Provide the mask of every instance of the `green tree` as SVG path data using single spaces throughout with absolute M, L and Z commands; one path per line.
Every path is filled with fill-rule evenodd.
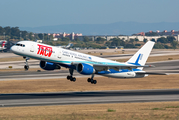
M 130 43 L 134 44 L 135 39 L 132 39 L 131 37 L 130 42 Z
M 63 41 L 69 42 L 70 40 L 70 38 L 68 37 L 63 37 L 62 40 Z
M 42 40 L 43 39 L 43 35 L 44 34 L 41 33 L 37 34 L 40 40 L 41 39 Z
M 155 49 L 164 49 L 164 46 L 160 43 L 156 43 L 154 46 Z
M 114 38 L 109 41 L 112 41 L 111 44 L 111 46 L 117 46 L 115 47 L 120 46 L 120 39 Z
M 11 36 L 11 30 L 10 26 L 6 26 L 8 27 L 4 27 L 4 31 L 6 35 Z
M 137 38 L 135 38 L 136 43 L 138 41 L 140 40 Z
M 111 42 L 109 41 L 108 40 L 105 44 L 105 45 L 110 46 L 111 46 Z
M 4 31 L 5 32 L 4 28 L 0 26 L 0 35 L 3 35 Z
M 78 42 L 81 40 L 79 38 L 74 38 L 76 39 L 73 41 Z
M 145 37 L 143 40 L 144 44 L 145 43 L 148 41 Z
M 11 31 L 11 35 L 10 33 L 11 36 L 15 36 L 19 38 L 20 38 L 20 31 L 18 27 L 12 27 L 10 31 Z
M 96 42 L 96 43 L 100 44 L 104 44 L 104 41 L 106 41 L 106 39 L 99 37 L 95 40 Z
M 172 49 L 176 49 L 178 44 L 178 42 L 177 41 L 172 41 L 171 44 L 171 46 L 174 48 Z
M 21 36 L 23 39 L 27 39 L 28 33 L 27 31 L 21 31 Z
M 84 36 L 84 40 L 82 41 L 87 42 L 89 42 L 90 41 L 88 37 L 86 36 Z
M 167 36 L 168 42 L 172 43 L 175 39 L 176 40 L 174 36 Z
M 125 46 L 126 43 L 125 43 L 123 39 L 122 40 L 119 38 L 114 38 L 109 40 L 112 41 L 111 44 L 111 46 L 117 46 L 115 47 L 120 46 Z
M 152 37 L 151 41 L 155 42 L 155 39 L 153 38 Z
M 168 39 L 163 37 L 160 38 L 159 39 L 158 37 L 157 42 L 163 43 L 167 43 L 168 41 Z
M 36 40 L 40 39 L 38 36 L 38 34 L 34 34 L 34 39 Z
M 58 41 L 61 41 L 63 39 L 59 38 L 58 37 Z
M 125 48 L 135 48 L 135 45 L 133 44 L 127 44 L 126 43 Z
M 34 40 L 33 33 L 31 31 L 28 35 L 28 37 L 30 40 Z

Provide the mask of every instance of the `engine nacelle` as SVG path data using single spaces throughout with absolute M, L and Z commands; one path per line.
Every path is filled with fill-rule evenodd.
M 58 65 L 54 63 L 44 61 L 40 61 L 40 67 L 45 70 L 51 70 L 60 69 L 62 68 Z
M 79 63 L 77 66 L 77 71 L 81 74 L 87 75 L 91 75 L 91 74 L 95 73 L 95 68 L 94 70 L 93 66 L 83 63 Z

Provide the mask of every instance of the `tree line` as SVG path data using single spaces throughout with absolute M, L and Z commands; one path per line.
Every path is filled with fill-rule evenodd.
M 19 41 L 21 37 L 21 40 L 33 40 L 39 39 L 44 40 L 43 42 L 47 44 L 54 45 L 66 45 L 70 42 L 74 44 L 74 47 L 89 48 L 101 48 L 106 46 L 108 47 L 117 46 L 115 47 L 122 46 L 125 48 L 137 48 L 141 46 L 142 44 L 148 41 L 145 39 L 144 38 L 143 43 L 139 42 L 138 42 L 139 40 L 137 38 L 128 40 L 126 40 L 118 38 L 114 38 L 108 41 L 106 39 L 99 37 L 94 40 L 94 41 L 86 36 L 85 36 L 83 41 L 81 41 L 77 38 L 74 39 L 76 40 L 71 41 L 70 38 L 66 37 L 62 38 L 58 38 L 58 40 L 57 41 L 53 41 L 53 36 L 46 33 L 36 33 L 36 34 L 31 32 L 23 31 L 20 30 L 19 27 L 8 27 L 10 26 L 4 27 L 4 28 L 0 26 L 0 33 L 1 39 L 5 37 L 6 40 L 14 39 L 18 41 Z M 155 41 L 156 43 L 154 47 L 154 48 L 159 49 L 174 49 L 178 48 L 178 43 L 175 38 L 176 37 L 170 36 L 158 38 L 157 40 L 153 39 L 150 41 Z
M 136 38 L 134 39 L 125 40 L 123 39 L 117 38 L 113 38 L 108 41 L 105 39 L 100 37 L 96 39 L 93 41 L 87 37 L 86 38 L 85 36 L 84 41 L 75 40 L 74 42 L 74 46 L 77 47 L 84 47 L 91 48 L 89 47 L 96 48 L 103 48 L 107 46 L 108 47 L 116 47 L 123 46 L 125 48 L 137 48 L 146 43 L 147 41 L 147 39 L 142 40 L 144 41 L 138 41 L 140 40 Z M 176 37 L 170 36 L 165 37 L 167 38 L 163 37 L 159 38 L 156 40 L 154 39 L 150 40 L 156 42 L 154 46 L 155 49 L 175 49 L 179 47 L 178 44 L 178 43 L 175 38 Z
M 30 40 L 43 39 L 50 40 L 54 39 L 52 37 L 52 35 L 48 35 L 47 33 L 42 34 L 44 33 L 34 33 L 20 30 L 19 27 L 9 27 L 11 26 L 4 27 L 0 26 L 0 33 L 1 39 L 11 40 L 10 39 L 18 40 L 22 39 L 20 40 Z M 5 35 L 5 39 L 4 37 Z
M 2 36 L 6 36 L 6 39 L 20 39 L 21 36 L 24 40 L 25 39 L 28 33 L 27 31 L 21 31 L 20 32 L 19 27 L 8 27 L 10 26 L 4 27 L 4 28 L 0 26 L 0 35 Z

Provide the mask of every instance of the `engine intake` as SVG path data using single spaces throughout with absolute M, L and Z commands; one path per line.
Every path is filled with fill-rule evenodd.
M 62 68 L 58 65 L 54 63 L 44 61 L 40 61 L 40 67 L 45 70 L 51 70 L 60 69 Z
M 91 75 L 91 74 L 95 73 L 95 68 L 94 70 L 93 66 L 83 63 L 79 63 L 77 66 L 77 71 L 81 74 L 87 75 Z

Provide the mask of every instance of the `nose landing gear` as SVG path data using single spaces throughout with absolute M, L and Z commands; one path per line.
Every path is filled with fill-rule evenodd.
M 29 69 L 28 60 L 31 59 L 27 57 L 23 57 L 26 61 L 24 67 L 25 70 L 27 71 Z

